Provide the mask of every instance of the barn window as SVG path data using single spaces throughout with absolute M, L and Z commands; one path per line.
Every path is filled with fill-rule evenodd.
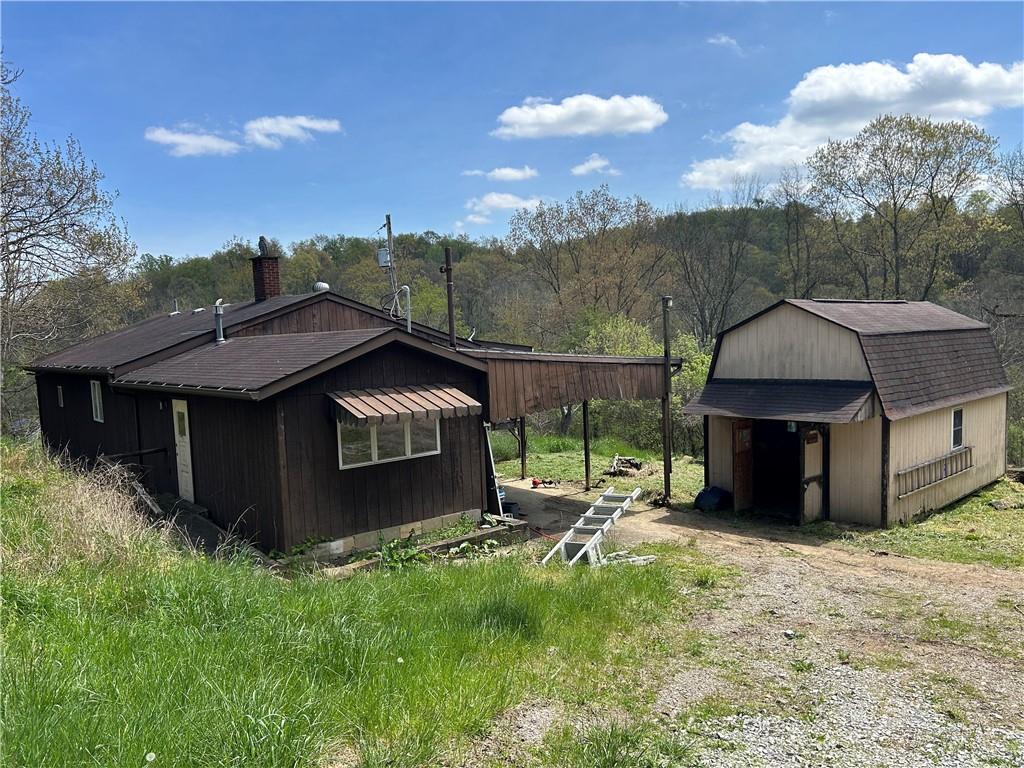
M 963 408 L 956 408 L 952 410 L 951 433 L 951 445 L 952 449 L 962 448 L 963 444 Z
M 57 404 L 59 408 L 64 408 L 63 389 L 61 385 L 57 385 L 56 390 L 57 400 Z
M 440 433 L 439 420 L 413 421 L 387 424 L 354 426 L 339 420 L 337 426 L 339 469 L 345 469 L 367 465 L 384 463 L 440 453 Z
M 104 421 L 104 417 L 102 393 L 101 382 L 97 380 L 90 380 L 92 411 L 93 420 L 101 423 Z

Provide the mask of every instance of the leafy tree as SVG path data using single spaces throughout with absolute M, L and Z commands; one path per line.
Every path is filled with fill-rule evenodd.
M 830 218 L 837 243 L 842 248 L 865 297 L 928 299 L 949 273 L 950 223 L 962 202 L 993 167 L 995 139 L 976 126 L 966 122 L 936 122 L 923 118 L 886 115 L 875 119 L 850 140 L 829 142 L 813 154 L 808 163 L 819 201 Z
M 107 328 L 138 300 L 137 284 L 127 280 L 136 251 L 123 223 L 113 213 L 115 195 L 102 189 L 103 174 L 87 159 L 79 143 L 70 136 L 62 144 L 41 142 L 30 129 L 30 111 L 10 90 L 18 75 L 3 64 L 0 80 L 0 226 L 0 351 L 3 362 L 4 419 L 8 427 L 26 411 L 31 385 L 19 367 L 42 354 Z

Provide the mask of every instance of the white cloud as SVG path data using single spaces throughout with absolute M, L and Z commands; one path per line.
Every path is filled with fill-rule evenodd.
M 176 157 L 198 156 L 211 154 L 218 155 L 229 155 L 238 152 L 242 147 L 239 143 L 213 134 L 182 130 L 173 130 L 161 127 L 148 127 L 144 135 L 147 140 L 169 147 L 169 154 Z
M 297 115 L 299 116 L 267 116 L 248 121 L 243 128 L 247 143 L 264 148 L 279 149 L 285 140 L 307 141 L 313 138 L 312 132 L 336 133 L 342 131 L 339 120 Z
M 625 97 L 616 94 L 607 99 L 589 94 L 581 94 L 565 98 L 558 104 L 534 97 L 526 99 L 521 105 L 507 108 L 498 117 L 499 126 L 491 135 L 506 139 L 613 134 L 648 133 L 668 121 L 668 116 L 661 105 L 648 96 L 636 95 Z
M 496 211 L 507 211 L 525 208 L 530 209 L 537 207 L 542 202 L 539 197 L 524 198 L 514 194 L 508 193 L 490 192 L 481 197 L 468 199 L 464 207 L 471 212 L 464 219 L 455 222 L 455 227 L 460 230 L 467 224 L 483 224 L 490 223 L 492 214 Z
M 240 141 L 207 131 L 191 123 L 180 123 L 176 129 L 160 127 L 148 127 L 144 134 L 145 139 L 170 147 L 169 154 L 178 157 L 210 155 L 228 155 L 236 153 L 244 148 L 279 149 L 285 140 L 307 141 L 313 138 L 312 132 L 336 133 L 342 130 L 338 120 L 301 116 L 267 116 L 254 119 L 245 123 Z
M 745 52 L 735 38 L 721 33 L 720 33 L 706 39 L 706 43 L 726 48 L 742 56 Z
M 524 198 L 514 194 L 508 193 L 490 192 L 479 198 L 472 198 L 466 202 L 466 209 L 485 216 L 496 210 L 513 210 L 523 208 L 531 209 L 537 207 L 542 201 L 537 197 Z
M 999 108 L 1024 106 L 1024 61 L 1007 66 L 985 62 L 974 64 L 959 55 L 918 53 L 903 69 L 886 61 L 822 66 L 807 72 L 787 97 L 788 112 L 775 124 L 740 123 L 722 137 L 732 145 L 730 154 L 693 163 L 681 182 L 694 188 L 720 188 L 729 185 L 737 175 L 773 175 L 786 166 L 801 163 L 818 147 L 830 139 L 850 138 L 875 117 L 884 113 L 909 113 L 943 120 L 980 118 Z
M 539 174 L 537 170 L 527 165 L 521 168 L 511 167 L 499 167 L 486 172 L 482 170 L 471 170 L 463 171 L 461 175 L 468 176 L 484 176 L 488 179 L 494 181 L 522 181 L 537 177 Z
M 581 163 L 570 169 L 573 176 L 582 176 L 597 173 L 605 175 L 616 176 L 620 175 L 620 171 L 611 166 L 610 161 L 606 158 L 597 153 L 593 153 Z

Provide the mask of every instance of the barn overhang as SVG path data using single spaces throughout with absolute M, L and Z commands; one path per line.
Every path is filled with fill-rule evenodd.
M 873 383 L 866 381 L 736 379 L 713 379 L 707 383 L 702 392 L 684 407 L 684 413 L 691 415 L 823 423 L 846 423 L 861 421 L 874 415 Z

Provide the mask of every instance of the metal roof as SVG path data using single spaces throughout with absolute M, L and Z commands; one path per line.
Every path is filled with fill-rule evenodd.
M 153 317 L 128 327 L 86 340 L 59 352 L 42 357 L 27 366 L 28 370 L 60 370 L 111 373 L 116 376 L 176 353 L 199 345 L 214 339 L 214 321 L 212 307 Z M 387 323 L 386 328 L 405 328 L 405 322 L 391 317 L 381 310 L 358 302 L 331 291 L 324 291 L 297 295 L 279 296 L 259 302 L 253 301 L 224 305 L 224 329 L 229 331 L 245 324 L 261 321 L 265 316 L 288 311 L 300 305 L 326 301 L 339 303 Z M 493 347 L 501 349 L 523 350 L 529 347 L 492 341 L 460 339 L 459 345 L 473 348 Z M 415 321 L 412 325 L 413 333 L 440 343 L 447 343 L 447 334 Z
M 330 393 L 328 396 L 336 406 L 339 417 L 351 423 L 362 424 L 376 424 L 455 417 L 481 414 L 482 404 L 454 387 L 443 385 L 421 385 L 367 389 Z
M 735 379 L 714 379 L 706 385 L 701 393 L 684 407 L 684 412 L 693 415 L 713 415 L 746 418 L 811 422 L 846 423 L 858 420 L 864 406 L 872 394 L 872 383 L 865 381 Z
M 220 344 L 209 344 L 146 367 L 140 368 L 115 379 L 114 385 L 144 385 L 149 387 L 193 389 L 243 393 L 256 392 L 277 381 L 359 346 L 393 330 L 381 328 L 360 330 L 239 337 L 231 338 Z
M 200 311 L 184 310 L 178 314 L 163 315 L 147 319 L 126 328 L 104 334 L 82 342 L 56 353 L 42 357 L 28 367 L 32 370 L 58 369 L 71 370 L 111 371 L 146 357 L 172 348 L 184 342 L 202 339 L 207 334 L 212 340 L 214 333 L 214 320 L 212 308 Z M 224 328 L 229 329 L 241 323 L 292 305 L 309 298 L 312 294 L 291 296 L 279 296 L 260 302 L 251 301 L 224 306 Z

